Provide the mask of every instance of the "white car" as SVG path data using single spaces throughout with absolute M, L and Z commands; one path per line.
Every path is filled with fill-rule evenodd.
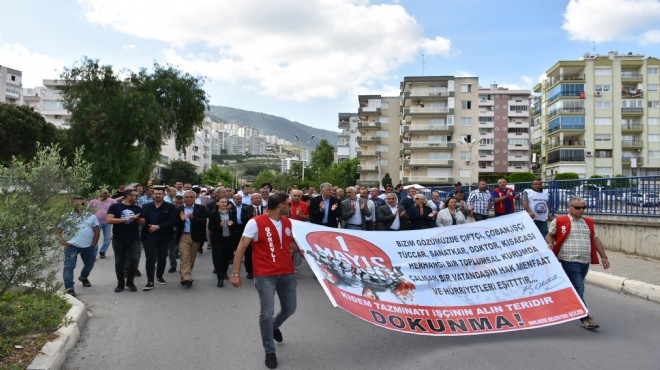
M 625 201 L 627 205 L 628 204 L 637 205 L 641 207 L 648 206 L 655 206 L 660 205 L 660 199 L 656 193 L 648 192 L 632 192 L 626 195 Z

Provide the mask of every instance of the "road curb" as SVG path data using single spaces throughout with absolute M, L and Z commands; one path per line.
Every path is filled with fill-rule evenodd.
M 88 320 L 88 315 L 86 305 L 82 302 L 67 293 L 64 297 L 71 305 L 71 309 L 67 312 L 66 319 L 74 321 L 70 324 L 62 327 L 57 330 L 58 338 L 45 344 L 39 353 L 27 368 L 29 370 L 57 370 L 61 369 L 66 359 L 67 355 L 75 346 L 78 342 L 81 333 Z
M 617 292 L 636 296 L 656 303 L 660 303 L 660 287 L 656 285 L 640 281 L 609 274 L 595 271 L 590 271 L 587 275 L 586 282 L 604 288 Z

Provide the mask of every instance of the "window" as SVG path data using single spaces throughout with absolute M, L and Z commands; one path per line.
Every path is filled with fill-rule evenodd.
M 650 75 L 658 75 L 659 73 L 660 67 L 648 67 L 647 70 L 647 74 Z
M 376 137 L 380 137 L 385 138 L 389 137 L 389 131 L 385 130 L 378 130 L 376 133 Z
M 471 101 L 461 101 L 461 108 L 464 109 L 471 109 Z
M 595 118 L 595 125 L 598 126 L 611 126 L 612 124 L 612 118 L 608 117 L 603 117 L 599 118 Z
M 648 137 L 648 142 L 651 143 L 651 142 L 655 143 L 660 142 L 660 135 L 656 134 L 649 134 Z
M 595 91 L 598 92 L 610 92 L 611 90 L 611 85 L 607 84 L 596 84 L 595 87 Z
M 437 160 L 448 160 L 452 159 L 452 153 L 448 152 L 430 152 L 432 153 L 428 153 L 427 157 L 428 159 Z
M 600 109 L 600 108 L 605 109 L 611 109 L 612 106 L 612 102 L 608 100 L 596 100 L 595 104 L 595 108 Z
M 461 84 L 461 92 L 465 93 L 469 93 L 472 92 L 472 85 L 470 84 Z
M 659 85 L 657 84 L 648 84 L 647 86 L 647 90 L 650 92 L 658 92 L 659 90 Z
M 493 129 L 491 128 L 480 128 L 479 130 L 479 134 L 482 136 L 493 134 Z
M 479 119 L 479 123 L 481 124 L 485 124 L 491 122 L 493 122 L 493 116 L 480 116 Z
M 596 150 L 595 153 L 595 157 L 598 158 L 612 158 L 612 150 Z
M 379 161 L 380 166 L 388 166 L 389 162 L 388 159 L 380 159 L 380 163 Z
M 608 134 L 595 134 L 594 137 L 594 141 L 612 141 L 612 135 Z
M 380 120 L 378 121 L 382 123 L 380 124 L 388 124 L 389 122 L 389 117 L 385 116 L 380 116 L 378 120 Z
M 651 126 L 660 126 L 660 118 L 648 118 L 648 125 Z
M 517 134 L 528 133 L 528 129 L 526 128 L 508 128 L 508 133 L 513 133 Z
M 459 177 L 462 178 L 470 178 L 471 174 L 471 170 L 469 169 L 460 169 Z
M 509 110 L 513 112 L 525 112 L 529 110 L 529 107 L 526 105 L 511 105 L 510 107 L 509 105 Z
M 594 71 L 595 76 L 611 76 L 612 74 L 612 69 L 609 67 L 596 67 Z
M 382 102 L 381 105 L 381 109 L 389 109 L 389 102 Z
M 494 139 L 490 138 L 484 138 L 486 139 L 482 139 L 480 143 L 480 146 L 484 146 L 493 145 L 494 143 Z
M 518 146 L 528 145 L 529 140 L 527 139 L 517 139 L 513 138 L 508 140 L 509 144 L 509 145 L 513 145 Z
M 625 99 L 621 100 L 622 108 L 643 108 L 643 100 L 639 99 Z
M 389 151 L 389 146 L 387 145 L 377 145 L 376 150 L 382 153 L 390 152 Z
M 461 152 L 460 153 L 460 159 L 466 161 L 472 160 L 471 159 L 471 152 L 463 151 Z
M 595 175 L 606 176 L 611 176 L 612 170 L 612 168 L 610 167 L 595 167 L 595 171 L 594 173 Z
M 429 168 L 427 171 L 427 176 L 431 178 L 448 178 L 452 176 L 452 169 L 450 168 Z
M 660 158 L 660 151 L 648 151 L 648 157 L 651 159 L 656 159 Z
M 461 126 L 471 126 L 471 118 L 469 117 L 465 117 L 461 118 Z
M 479 157 L 481 158 L 485 158 L 485 157 L 494 155 L 494 151 L 492 150 L 479 150 Z
M 659 101 L 653 101 L 649 100 L 648 103 L 648 108 L 659 108 Z

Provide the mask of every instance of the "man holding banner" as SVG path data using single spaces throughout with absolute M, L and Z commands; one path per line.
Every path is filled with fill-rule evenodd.
M 278 342 L 284 341 L 280 329 L 283 322 L 295 312 L 297 303 L 296 294 L 297 281 L 295 276 L 291 250 L 300 251 L 292 236 L 292 222 L 283 214 L 288 214 L 289 206 L 287 195 L 283 193 L 276 193 L 269 198 L 266 212 L 249 220 L 235 254 L 232 273 L 230 281 L 235 288 L 241 287 L 240 266 L 247 247 L 252 243 L 252 255 L 255 286 L 258 291 L 261 306 L 259 320 L 262 341 L 266 354 L 265 363 L 267 367 L 272 369 L 277 367 L 277 360 L 275 352 L 274 340 Z M 281 311 L 274 317 L 274 298 L 276 291 L 280 301 Z
M 601 257 L 603 269 L 608 269 L 610 265 L 601 242 L 595 233 L 594 220 L 582 216 L 586 209 L 586 202 L 581 197 L 572 197 L 569 201 L 568 210 L 570 215 L 557 217 L 551 224 L 546 239 L 549 248 L 553 250 L 561 264 L 563 269 L 580 297 L 584 303 L 584 281 L 589 269 L 589 264 L 599 264 L 597 253 Z M 600 327 L 589 315 L 580 319 L 582 327 L 592 330 Z

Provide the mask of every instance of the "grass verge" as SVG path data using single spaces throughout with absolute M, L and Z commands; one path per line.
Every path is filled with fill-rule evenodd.
M 70 308 L 70 304 L 60 296 L 55 294 L 32 290 L 12 290 L 4 293 L 0 298 L 0 369 L 23 369 L 28 366 L 46 342 L 57 337 L 54 333 L 64 322 L 63 318 Z

